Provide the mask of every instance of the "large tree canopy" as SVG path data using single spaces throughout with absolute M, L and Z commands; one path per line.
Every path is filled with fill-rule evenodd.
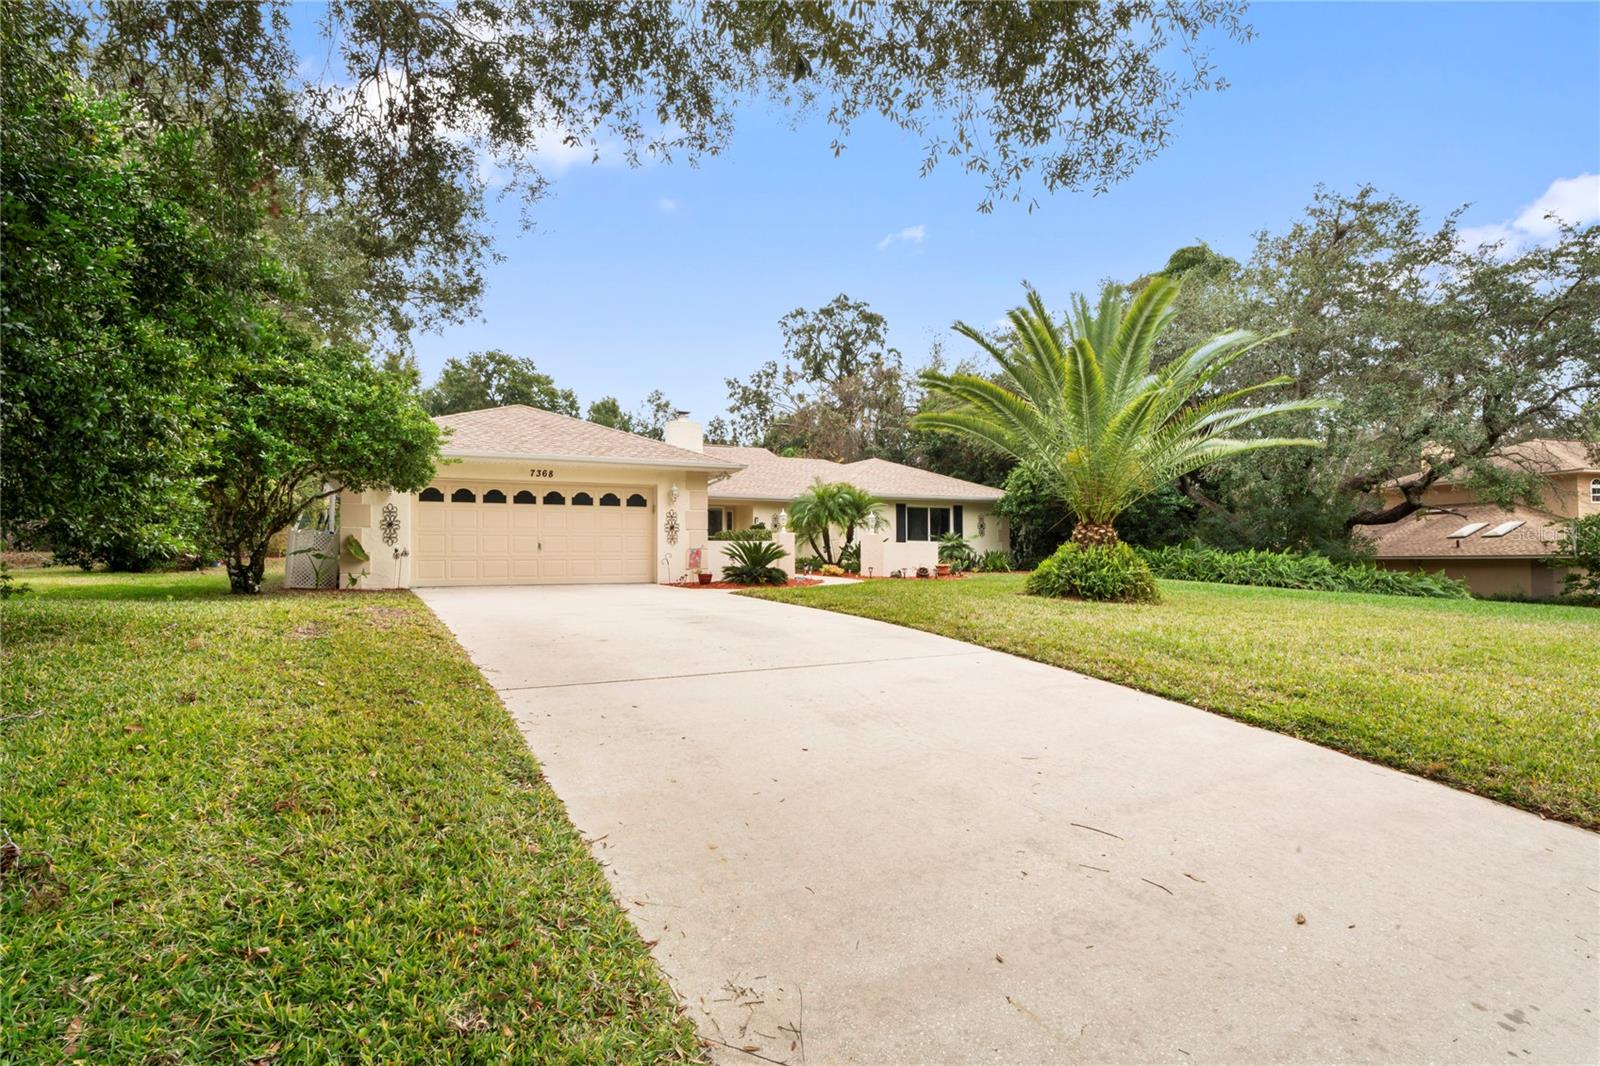
M 351 229 L 364 252 L 353 277 L 394 332 L 470 312 L 481 286 L 480 264 L 487 251 L 481 195 L 490 180 L 537 199 L 550 155 L 615 150 L 631 160 L 712 154 L 727 145 L 740 104 L 767 99 L 792 111 L 814 110 L 836 129 L 839 152 L 857 120 L 876 115 L 920 137 L 925 172 L 945 160 L 975 175 L 983 185 L 980 206 L 1021 196 L 1031 174 L 1047 189 L 1107 187 L 1163 147 L 1185 98 L 1219 85 L 1204 46 L 1209 30 L 1248 38 L 1235 0 L 1110 0 L 1102 4 L 939 3 L 578 3 L 562 0 L 332 0 L 318 22 L 322 40 L 304 60 L 291 45 L 291 19 L 307 19 L 282 0 L 253 4 L 91 0 L 82 5 L 26 0 L 54 34 L 58 54 L 83 57 L 97 84 L 128 89 L 156 124 L 201 128 L 212 152 L 215 178 L 229 189 L 273 192 Z
M 516 404 L 531 406 L 575 417 L 579 414 L 578 399 L 572 390 L 558 388 L 550 376 L 539 371 L 531 359 L 515 357 L 498 349 L 447 359 L 436 382 L 422 392 L 422 402 L 430 415 L 439 415 Z
M 1562 227 L 1548 245 L 1525 249 L 1469 246 L 1458 237 L 1454 215 L 1430 228 L 1410 203 L 1364 188 L 1348 195 L 1320 190 L 1304 217 L 1282 234 L 1263 234 L 1244 268 L 1188 276 L 1176 321 L 1164 341 L 1166 359 L 1226 324 L 1282 333 L 1233 364 L 1227 382 L 1286 374 L 1300 395 L 1322 395 L 1342 401 L 1337 409 L 1287 416 L 1289 429 L 1327 441 L 1322 451 L 1260 452 L 1184 485 L 1207 509 L 1207 535 L 1227 544 L 1341 550 L 1350 528 L 1399 521 L 1420 509 L 1426 489 L 1443 479 L 1471 484 L 1486 500 L 1535 502 L 1542 487 L 1539 474 L 1491 461 L 1508 444 L 1540 435 L 1600 441 L 1600 227 Z M 1413 473 L 1397 502 L 1385 503 L 1380 490 Z

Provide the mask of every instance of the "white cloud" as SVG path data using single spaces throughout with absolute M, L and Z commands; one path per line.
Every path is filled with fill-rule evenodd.
M 1513 219 L 1463 228 L 1458 231 L 1459 240 L 1469 248 L 1499 242 L 1505 254 L 1512 254 L 1551 239 L 1558 234 L 1560 222 L 1581 226 L 1600 222 L 1600 175 L 1586 173 L 1575 177 L 1555 179 L 1542 195 L 1522 209 Z
M 885 250 L 898 241 L 921 245 L 926 235 L 926 224 L 917 224 L 917 225 L 905 227 L 900 230 L 887 235 L 878 242 L 877 246 L 880 251 Z
M 660 212 L 664 214 L 673 214 L 678 212 L 681 206 L 680 202 L 670 197 L 662 197 L 657 201 L 657 205 Z

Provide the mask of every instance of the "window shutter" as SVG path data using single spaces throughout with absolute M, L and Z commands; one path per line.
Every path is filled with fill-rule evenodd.
M 964 534 L 963 523 L 963 507 L 960 505 L 953 505 L 953 532 L 958 535 Z
M 900 503 L 896 505 L 896 542 L 906 542 L 906 504 Z

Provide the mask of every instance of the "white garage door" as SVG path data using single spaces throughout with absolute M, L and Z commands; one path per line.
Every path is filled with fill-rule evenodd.
M 609 583 L 650 581 L 653 573 L 653 527 L 650 489 L 629 487 L 447 481 L 435 483 L 419 495 L 415 508 L 416 539 L 413 545 L 413 585 Z

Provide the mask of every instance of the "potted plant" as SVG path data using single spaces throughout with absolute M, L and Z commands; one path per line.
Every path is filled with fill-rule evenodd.
M 948 577 L 951 571 L 951 567 L 949 563 L 942 562 L 937 564 L 935 569 L 937 576 L 941 578 Z
M 712 582 L 713 576 L 711 571 L 703 568 L 696 570 L 697 579 L 700 585 L 708 585 Z

